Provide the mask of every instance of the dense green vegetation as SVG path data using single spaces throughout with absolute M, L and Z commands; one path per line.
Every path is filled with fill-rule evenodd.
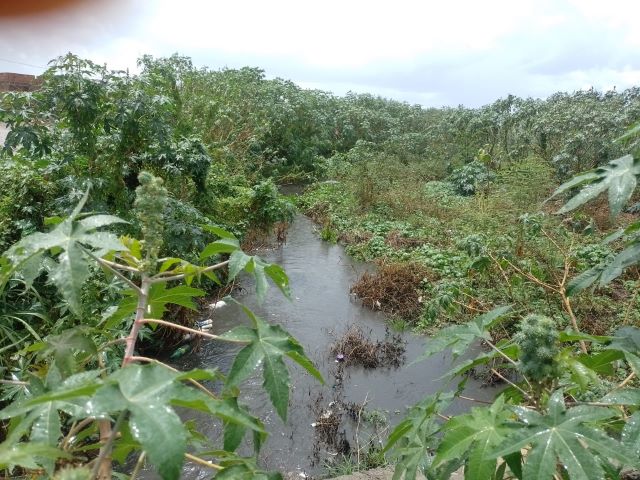
M 279 327 L 267 324 L 247 310 L 253 328 L 239 327 L 216 339 L 244 344 L 226 378 L 216 371 L 176 372 L 139 352 L 168 337 L 157 331 L 194 327 L 186 311 L 197 308 L 193 299 L 233 281 L 242 270 L 255 277 L 259 295 L 265 295 L 268 277 L 287 295 L 288 279 L 282 270 L 242 251 L 255 237 L 286 227 L 296 208 L 278 193 L 277 184 L 296 181 L 312 184 L 299 200 L 299 207 L 317 221 L 322 239 L 342 242 L 353 257 L 379 262 L 378 274 L 353 287 L 364 303 L 389 313 L 395 326 L 434 334 L 426 355 L 449 348 L 456 356 L 480 340 L 488 350 L 454 368 L 452 376 L 483 375 L 508 387 L 491 406 L 476 406 L 468 414 L 447 418 L 444 409 L 454 394 L 441 393 L 415 406 L 391 435 L 385 451 L 409 479 L 420 469 L 431 478 L 444 478 L 462 466 L 468 479 L 621 479 L 640 459 L 640 327 L 637 220 L 634 192 L 639 169 L 638 128 L 628 130 L 640 117 L 640 91 L 559 93 L 545 100 L 506 97 L 482 108 L 427 109 L 367 95 L 335 96 L 278 79 L 270 80 L 258 69 L 212 71 L 194 68 L 187 57 L 141 58 L 141 74 L 119 73 L 69 54 L 53 62 L 36 93 L 7 93 L 0 97 L 0 120 L 12 128 L 3 147 L 0 182 L 1 310 L 0 332 L 1 418 L 0 469 L 59 478 L 111 478 L 113 465 L 136 453 L 139 466 L 147 456 L 165 479 L 178 478 L 184 458 L 212 466 L 217 478 L 279 478 L 234 453 L 249 430 L 257 451 L 265 438 L 264 425 L 237 403 L 239 384 L 261 364 L 265 387 L 279 416 L 286 419 L 289 384 L 285 356 L 319 377 L 298 343 Z M 181 425 L 173 407 L 201 410 L 224 424 L 224 438 L 217 445 L 203 445 L 194 425 Z M 214 394 L 199 382 L 221 380 L 223 389 Z M 608 191 L 608 203 L 597 197 Z

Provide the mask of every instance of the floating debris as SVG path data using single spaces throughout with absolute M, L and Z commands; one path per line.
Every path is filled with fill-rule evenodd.
M 212 310 L 213 310 L 225 307 L 228 305 L 225 301 L 221 300 L 220 300 L 213 303 L 209 304 L 208 308 Z
M 206 332 L 210 330 L 211 330 L 213 323 L 212 319 L 206 319 L 198 321 L 195 322 L 196 326 L 197 329 Z
M 336 363 L 340 363 L 346 366 L 361 366 L 365 368 L 390 367 L 398 368 L 405 360 L 406 342 L 398 335 L 393 335 L 383 341 L 374 341 L 368 338 L 359 326 L 355 325 L 351 325 L 344 333 L 330 348 L 331 353 L 335 355 Z

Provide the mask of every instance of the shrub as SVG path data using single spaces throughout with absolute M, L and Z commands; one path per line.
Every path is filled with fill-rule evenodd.
M 455 189 L 460 195 L 473 195 L 481 188 L 487 185 L 493 181 L 495 176 L 484 164 L 477 160 L 471 162 L 453 171 L 449 178 Z

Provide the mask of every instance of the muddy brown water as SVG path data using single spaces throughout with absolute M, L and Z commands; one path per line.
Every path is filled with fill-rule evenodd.
M 325 469 L 324 463 L 336 459 L 336 448 L 319 440 L 316 430 L 312 427 L 319 409 L 326 411 L 332 401 L 366 403 L 368 408 L 384 412 L 392 426 L 401 420 L 407 408 L 427 396 L 447 387 L 447 382 L 439 378 L 453 366 L 448 354 L 435 355 L 426 361 L 411 363 L 422 354 L 427 338 L 407 333 L 400 334 L 406 343 L 406 361 L 403 367 L 368 370 L 352 367 L 346 368 L 342 382 L 335 379 L 336 361 L 329 353 L 331 343 L 353 323 L 359 326 L 374 339 L 384 339 L 388 332 L 383 315 L 363 307 L 349 295 L 349 288 L 361 272 L 370 266 L 356 263 L 346 255 L 341 246 L 329 244 L 320 240 L 310 219 L 299 214 L 292 225 L 285 245 L 258 253 L 266 260 L 280 264 L 289 275 L 293 294 L 292 301 L 287 300 L 272 286 L 264 303 L 259 304 L 250 283 L 236 298 L 269 322 L 280 325 L 298 340 L 326 379 L 326 385 L 322 385 L 296 365 L 288 362 L 291 378 L 291 386 L 288 419 L 285 423 L 278 417 L 262 387 L 261 371 L 241 385 L 241 400 L 256 415 L 261 418 L 270 434 L 260 453 L 259 462 L 265 468 L 314 476 L 320 476 Z M 211 341 L 202 344 L 199 350 L 182 359 L 177 366 L 184 369 L 200 367 L 228 370 L 238 350 L 234 345 Z M 238 306 L 232 304 L 208 314 L 213 320 L 213 333 L 222 333 L 240 324 L 250 324 Z M 184 421 L 194 419 L 200 432 L 217 443 L 221 443 L 221 427 L 207 417 L 189 412 L 183 416 Z M 466 387 L 467 394 L 476 398 L 490 400 L 496 391 L 482 386 L 480 381 L 470 378 Z M 211 478 L 211 470 L 190 463 L 185 466 L 183 479 Z M 354 423 L 344 415 L 340 428 L 352 449 L 356 447 Z M 452 413 L 469 409 L 469 402 L 460 401 L 451 407 Z M 246 444 L 241 451 L 250 454 L 251 448 Z M 145 478 L 156 478 L 150 470 Z

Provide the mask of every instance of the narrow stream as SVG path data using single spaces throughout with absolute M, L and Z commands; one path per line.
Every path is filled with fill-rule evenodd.
M 374 339 L 383 339 L 387 333 L 384 316 L 363 307 L 349 296 L 349 288 L 366 265 L 354 263 L 345 253 L 342 247 L 320 241 L 310 220 L 300 214 L 291 225 L 286 244 L 276 249 L 258 252 L 266 260 L 280 264 L 289 275 L 293 293 L 293 301 L 286 300 L 275 288 L 271 288 L 264 303 L 259 304 L 251 287 L 236 297 L 261 317 L 284 328 L 302 344 L 307 354 L 323 374 L 327 382 L 324 386 L 290 362 L 291 388 L 288 419 L 285 424 L 278 417 L 262 387 L 262 378 L 259 373 L 243 383 L 241 399 L 265 423 L 270 435 L 260 454 L 260 463 L 266 468 L 306 475 L 321 475 L 325 461 L 336 457 L 336 449 L 318 440 L 314 426 L 319 407 L 324 412 L 332 401 L 366 403 L 366 408 L 384 411 L 392 426 L 401 420 L 407 408 L 428 395 L 446 387 L 446 382 L 438 379 L 451 367 L 451 359 L 447 354 L 438 355 L 420 363 L 410 364 L 422 353 L 427 338 L 406 333 L 401 335 L 406 344 L 406 363 L 398 369 L 382 368 L 371 370 L 347 367 L 341 386 L 335 379 L 336 361 L 329 354 L 330 343 L 352 323 L 359 326 Z M 184 358 L 179 365 L 183 369 L 199 367 L 229 369 L 238 348 L 217 342 L 204 342 L 198 351 Z M 214 333 L 224 332 L 248 320 L 237 306 L 230 305 L 213 311 Z M 204 417 L 190 414 L 185 419 L 195 418 L 200 432 L 212 439 L 221 439 L 220 427 Z M 481 399 L 491 399 L 495 393 L 492 389 L 482 387 L 479 381 L 470 378 L 466 386 L 468 394 Z M 212 472 L 188 463 L 182 477 L 189 479 L 210 478 Z M 340 430 L 344 431 L 353 451 L 356 445 L 353 422 L 345 414 Z M 460 403 L 452 406 L 452 411 L 465 410 L 470 404 Z

